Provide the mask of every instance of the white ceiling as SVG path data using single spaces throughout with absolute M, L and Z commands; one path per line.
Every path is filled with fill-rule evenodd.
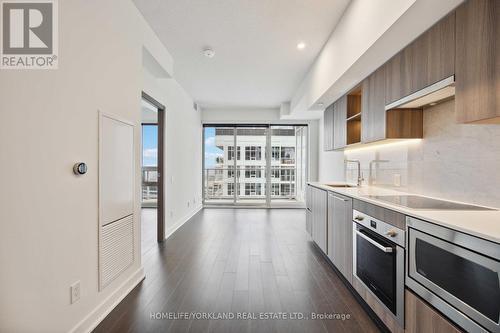
M 134 2 L 174 58 L 174 75 L 179 82 L 201 106 L 206 108 L 215 107 L 224 108 L 235 107 L 276 108 L 283 102 L 289 101 L 331 33 L 348 4 L 351 0 L 142 0 L 134 0 Z M 202 56 L 202 50 L 209 46 L 215 50 L 215 57 L 211 59 Z M 305 50 L 299 51 L 296 46 L 301 40 L 307 44 Z

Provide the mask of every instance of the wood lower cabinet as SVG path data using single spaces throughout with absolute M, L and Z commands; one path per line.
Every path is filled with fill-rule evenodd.
M 457 121 L 461 123 L 500 123 L 500 0 L 468 0 L 456 10 L 456 70 L 455 74 L 456 82 L 455 108 Z
M 353 243 L 352 228 L 352 199 L 335 193 L 329 192 L 328 195 L 328 256 L 332 262 L 348 281 L 352 284 Z
M 455 73 L 455 13 L 453 12 L 441 20 L 392 58 L 386 64 L 386 80 L 385 105 L 389 104 L 439 81 L 451 76 Z
M 458 333 L 462 331 L 449 321 L 433 308 L 430 306 L 411 291 L 406 288 L 405 295 L 405 332 L 410 333 Z
M 310 220 L 311 218 L 312 239 L 319 247 L 325 254 L 328 251 L 327 246 L 327 191 L 308 185 L 310 192 L 311 201 L 310 208 L 311 213 Z
M 305 190 L 306 208 L 306 230 L 308 234 L 312 237 L 313 235 L 313 224 L 312 203 L 312 191 L 313 187 L 309 185 L 307 185 Z

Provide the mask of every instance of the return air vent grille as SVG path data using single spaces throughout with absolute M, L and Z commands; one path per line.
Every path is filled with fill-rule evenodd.
M 100 278 L 100 291 L 104 288 L 133 263 L 134 259 L 133 228 L 133 215 L 130 215 L 101 227 L 101 240 L 99 264 Z

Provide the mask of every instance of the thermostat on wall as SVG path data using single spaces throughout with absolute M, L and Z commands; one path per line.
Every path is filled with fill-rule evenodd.
M 75 164 L 73 168 L 73 172 L 77 175 L 84 175 L 87 171 L 87 167 L 86 163 L 82 162 L 79 162 Z

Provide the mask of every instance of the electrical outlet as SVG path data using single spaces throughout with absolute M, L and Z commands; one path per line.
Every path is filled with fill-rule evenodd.
M 172 212 L 171 210 L 169 214 L 171 218 L 174 216 L 173 210 Z
M 190 206 L 190 201 L 188 199 L 187 204 L 188 209 Z
M 71 304 L 75 303 L 76 302 L 80 299 L 81 293 L 80 285 L 80 281 L 76 281 L 75 283 L 70 286 L 70 300 Z

